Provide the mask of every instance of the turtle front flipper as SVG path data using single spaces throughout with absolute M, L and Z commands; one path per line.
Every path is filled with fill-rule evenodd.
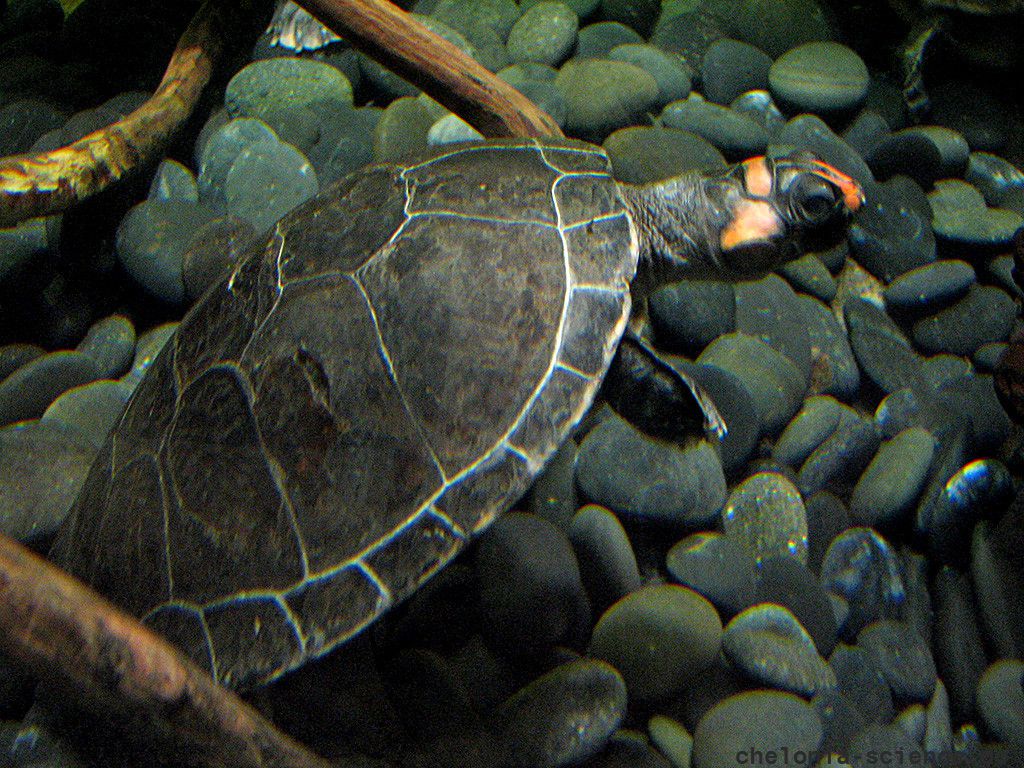
M 602 394 L 611 407 L 638 429 L 652 437 L 679 443 L 708 435 L 721 439 L 726 433 L 725 423 L 710 397 L 693 378 L 679 371 L 662 359 L 650 345 L 630 330 L 623 337 L 603 385 Z

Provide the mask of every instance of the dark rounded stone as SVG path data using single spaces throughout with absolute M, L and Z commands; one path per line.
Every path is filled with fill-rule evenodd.
M 663 286 L 652 293 L 649 299 L 649 311 L 659 347 L 687 355 L 698 355 L 712 340 L 736 329 L 736 306 L 735 289 L 732 283 L 721 281 L 698 281 L 694 280 L 675 283 Z
M 0 428 L 0 531 L 23 543 L 45 551 L 76 498 L 96 455 L 96 448 L 77 430 L 63 423 L 34 421 Z
M 906 593 L 898 562 L 888 542 L 879 534 L 870 528 L 852 527 L 835 537 L 829 546 L 821 566 L 820 579 L 824 588 L 848 601 L 850 611 L 841 630 L 844 637 L 852 638 L 867 624 L 880 619 L 901 619 Z
M 315 169 L 320 185 L 324 188 L 351 172 L 373 162 L 374 143 L 373 139 L 377 125 L 384 110 L 378 107 L 367 106 L 339 113 L 329 123 L 322 125 L 318 140 L 305 154 Z
M 1019 535 L 1012 525 L 1003 526 L 1009 530 L 996 529 L 989 521 L 984 520 L 975 525 L 970 544 L 970 570 L 976 598 L 976 609 L 987 645 L 996 658 L 1021 658 L 1024 645 L 1024 614 L 1019 597 L 1019 583 L 1016 577 L 1012 576 L 1016 552 L 1007 551 L 1008 545 L 1004 540 L 1009 535 L 1014 542 Z
M 937 677 L 936 667 L 928 645 L 913 628 L 906 623 L 892 620 L 880 620 L 869 625 L 859 632 L 856 644 L 872 657 L 888 684 L 895 700 L 901 706 L 910 703 L 927 703 L 933 695 Z
M 584 26 L 579 30 L 575 58 L 599 58 L 607 56 L 614 47 L 624 44 L 643 44 L 644 40 L 641 35 L 629 27 L 616 21 L 603 21 Z
M 842 134 L 843 140 L 867 159 L 879 144 L 883 142 L 890 134 L 890 126 L 880 114 L 871 108 L 865 108 L 860 111 L 857 116 L 845 129 Z M 875 176 L 880 178 L 877 170 L 872 167 Z
M 683 725 L 672 718 L 660 715 L 654 715 L 648 722 L 648 733 L 651 740 L 660 752 L 667 757 L 673 768 L 691 765 L 693 738 Z
M 641 116 L 656 107 L 659 93 L 658 83 L 647 71 L 626 62 L 583 57 L 579 52 L 576 57 L 565 62 L 553 84 L 565 95 L 567 106 L 566 130 L 586 140 L 599 141 L 617 129 L 636 124 Z M 589 27 L 580 31 L 578 50 L 583 47 L 584 35 Z M 638 39 L 619 42 L 643 42 Z
M 865 300 L 858 299 L 844 304 L 844 312 L 851 348 L 864 375 L 883 392 L 888 394 L 903 388 L 917 389 L 923 385 L 923 358 L 913 348 L 901 329 L 881 310 Z
M 702 717 L 694 732 L 693 757 L 694 768 L 735 768 L 739 760 L 753 764 L 758 755 L 773 754 L 808 754 L 816 750 L 823 734 L 822 724 L 815 710 L 809 703 L 788 692 L 761 690 L 748 692 L 732 696 L 719 703 Z
M 197 163 L 199 170 L 197 181 L 200 200 L 210 205 L 224 206 L 224 188 L 228 174 L 235 161 L 243 150 L 267 143 L 275 143 L 279 141 L 275 133 L 263 122 L 250 118 L 238 118 L 223 122 L 215 115 L 206 125 L 196 144 Z M 222 119 L 227 120 L 228 116 L 225 112 Z
M 649 438 L 615 415 L 595 427 L 582 442 L 577 462 L 577 484 L 586 498 L 622 514 L 648 520 L 695 527 L 708 524 L 713 520 L 725 499 L 726 486 L 721 462 L 714 448 L 704 440 L 682 448 Z
M 833 539 L 850 526 L 850 520 L 848 510 L 839 497 L 828 491 L 820 491 L 806 499 L 805 505 L 808 521 L 808 567 L 815 573 L 819 572 L 826 552 Z
M 632 545 L 622 525 L 611 511 L 597 505 L 587 505 L 578 511 L 572 519 L 569 534 L 579 564 L 582 581 L 595 613 L 600 612 L 619 599 L 640 588 L 642 582 Z
M 652 75 L 658 84 L 659 90 L 658 104 L 665 104 L 678 99 L 686 98 L 691 89 L 692 72 L 683 58 L 651 45 L 628 43 L 614 47 L 608 54 L 609 59 L 634 64 Z
M 812 341 L 811 350 L 812 360 L 810 393 L 829 395 L 845 401 L 852 400 L 860 390 L 860 372 L 845 330 L 827 306 L 817 299 L 807 295 L 797 295 L 796 302 L 807 328 L 808 336 Z
M 138 336 L 131 368 L 121 379 L 132 391 L 136 387 L 163 347 L 175 332 L 178 326 L 177 321 L 156 326 Z
M 99 378 L 114 378 L 123 374 L 128 368 L 134 355 L 136 340 L 136 334 L 134 326 L 130 319 L 123 315 L 111 315 L 96 322 L 90 327 L 85 337 L 77 346 L 76 350 L 91 357 L 97 364 Z
M 850 226 L 849 237 L 851 252 L 862 266 L 881 280 L 891 282 L 900 275 L 934 261 L 936 254 L 936 243 L 929 220 L 921 216 L 901 189 L 891 182 L 874 185 L 866 203 L 858 212 L 855 222 Z
M 786 124 L 786 119 L 774 102 L 767 90 L 754 90 L 743 93 L 730 102 L 729 107 L 737 113 L 748 115 L 762 126 L 773 141 L 777 141 Z
M 937 237 L 955 248 L 964 249 L 979 247 L 990 251 L 1009 245 L 1014 234 L 1024 223 L 1024 218 L 1018 213 L 1002 208 L 988 208 L 981 192 L 967 182 L 956 179 L 947 179 L 936 182 L 935 187 L 928 197 L 933 210 L 932 226 Z
M 926 134 L 909 129 L 896 132 L 882 139 L 865 154 L 865 159 L 878 179 L 884 180 L 898 174 L 906 175 L 924 187 L 929 187 L 937 180 L 946 176 L 943 166 L 943 158 L 939 148 Z
M 99 367 L 93 358 L 80 352 L 70 351 L 58 351 L 42 355 L 29 361 L 0 382 L 0 425 L 40 417 L 48 405 L 62 393 L 74 387 L 96 380 L 99 376 Z
M 694 364 L 678 359 L 668 360 L 678 370 L 692 376 L 711 398 L 727 426 L 727 433 L 718 445 L 722 466 L 727 476 L 741 472 L 754 450 L 759 436 L 760 426 L 757 419 L 752 396 L 743 381 L 733 373 L 713 365 Z
M 35 344 L 18 343 L 0 346 L 0 383 L 16 370 L 32 360 L 45 354 L 45 349 Z
M 970 153 L 967 169 L 964 174 L 964 179 L 981 191 L 988 205 L 999 206 L 1011 193 L 1024 189 L 1024 172 L 1001 156 L 984 152 L 975 151 Z
M 145 201 L 132 208 L 122 221 L 117 231 L 116 250 L 118 258 L 125 269 L 141 286 L 161 300 L 173 304 L 179 304 L 184 300 L 185 292 L 182 274 L 182 260 L 185 249 L 197 229 L 212 218 L 211 210 L 194 203 L 167 201 Z
M 692 132 L 704 138 L 722 152 L 728 160 L 738 160 L 763 153 L 768 141 L 768 136 L 764 128 L 752 118 L 729 108 L 709 101 L 697 94 L 691 94 L 688 98 L 677 100 L 666 105 L 660 117 L 661 123 L 668 127 Z
M 690 132 L 661 126 L 632 126 L 617 130 L 607 137 L 602 146 L 610 157 L 614 175 L 618 180 L 636 184 L 650 182 L 672 177 L 691 170 L 704 170 L 725 167 L 725 159 L 715 147 L 700 136 Z
M 761 427 L 761 433 L 769 435 L 778 433 L 799 408 L 806 386 L 806 379 L 795 365 L 787 357 L 759 339 L 742 333 L 737 332 L 722 335 L 706 347 L 697 359 L 698 363 L 718 366 L 732 372 L 749 387 Z
M 817 693 L 812 699 L 812 703 L 823 724 L 824 734 L 820 749 L 821 754 L 837 753 L 847 755 L 849 745 L 853 739 L 868 723 L 854 704 L 836 688 Z
M 769 275 L 760 280 L 739 282 L 735 287 L 736 303 L 736 330 L 761 340 L 788 358 L 807 380 L 811 376 L 811 344 L 807 328 L 796 302 L 796 295 L 790 286 L 777 275 Z
M 288 212 L 316 195 L 319 190 L 319 183 L 314 169 L 305 156 L 295 147 L 283 142 L 259 144 L 258 148 L 245 148 L 238 154 L 227 175 L 224 188 L 227 213 L 249 221 L 256 231 L 263 232 Z
M 987 668 L 979 681 L 977 689 L 977 703 L 978 713 L 987 731 L 1000 741 L 1011 745 L 1018 749 L 1024 749 L 1024 686 L 1021 681 L 1024 676 L 1024 662 L 1018 659 L 1002 659 L 995 662 Z
M 757 602 L 781 605 L 791 611 L 812 639 L 819 655 L 827 658 L 831 653 L 837 640 L 838 627 L 828 595 L 809 568 L 794 558 L 786 557 L 775 557 L 762 560 L 758 568 Z
M 747 91 L 768 88 L 768 73 L 772 63 L 772 58 L 755 46 L 733 39 L 723 38 L 714 42 L 707 48 L 702 61 L 701 80 L 704 94 L 709 101 L 727 105 L 736 98 Z
M 119 382 L 106 379 L 102 379 L 91 383 L 72 388 L 59 396 L 48 406 L 42 417 L 43 421 L 60 421 L 79 431 L 89 439 L 97 450 L 102 447 L 112 427 L 117 423 L 131 394 L 130 389 Z
M 838 288 L 836 281 L 820 258 L 814 254 L 807 254 L 799 258 L 788 262 L 779 267 L 778 271 L 798 293 L 808 294 L 826 303 L 830 303 L 836 296 Z
M 189 168 L 174 160 L 167 158 L 159 164 L 152 180 L 147 198 L 151 200 L 176 200 L 184 202 L 198 202 L 198 189 L 195 176 Z
M 834 432 L 819 445 L 802 464 L 798 473 L 798 487 L 805 496 L 809 496 L 821 490 L 851 485 L 871 460 L 880 443 L 880 437 L 877 426 L 871 419 L 864 418 L 851 410 L 845 409 L 841 411 L 840 421 Z
M 972 266 L 962 260 L 941 260 L 913 269 L 902 274 L 888 285 L 883 294 L 887 306 L 891 308 L 914 311 L 932 308 L 960 297 L 976 282 L 976 275 Z
M 723 528 L 727 535 L 742 546 L 758 563 L 764 558 L 778 556 L 790 556 L 802 561 L 806 561 L 807 535 L 806 513 L 802 499 L 795 485 L 783 475 L 775 472 L 758 472 L 742 481 L 733 488 L 722 511 Z
M 712 664 L 719 653 L 722 629 L 719 617 L 710 603 L 694 591 L 675 585 L 651 585 L 632 593 L 611 606 L 598 621 L 594 629 L 588 654 L 608 662 L 622 674 L 631 700 L 651 702 L 663 700 L 678 693 Z
M 538 678 L 512 696 L 499 707 L 492 717 L 492 729 L 496 736 L 496 752 L 507 760 L 500 765 L 549 768 L 582 762 L 599 753 L 625 717 L 627 706 L 627 688 L 622 676 L 608 664 L 595 659 L 582 659 L 559 666 Z
M 540 2 L 527 9 L 511 28 L 506 43 L 509 58 L 514 62 L 536 62 L 551 65 L 560 64 L 569 53 L 576 41 L 579 20 L 574 11 L 562 2 Z
M 923 489 L 935 454 L 936 442 L 932 434 L 920 427 L 909 427 L 883 443 L 857 482 L 850 497 L 850 513 L 856 524 L 884 528 L 906 523 L 906 515 L 913 507 Z
M 928 551 L 934 561 L 960 566 L 966 565 L 970 549 L 970 537 L 978 520 L 998 518 L 1011 502 L 1014 494 L 1014 484 L 1007 467 L 995 459 L 978 459 L 967 464 L 947 479 L 941 490 L 918 510 L 917 524 L 924 537 Z
M 546 520 L 526 513 L 514 513 L 501 517 L 481 539 L 474 562 L 480 583 L 480 595 L 483 635 L 495 650 L 512 657 L 535 653 L 560 643 L 577 644 L 585 638 L 590 620 L 590 607 L 580 577 L 578 565 L 571 545 L 566 535 Z
M 836 684 L 835 674 L 818 653 L 813 641 L 797 618 L 785 607 L 769 603 L 760 603 L 745 610 L 733 618 L 726 627 L 722 639 L 723 651 L 730 662 L 749 677 L 764 686 L 789 691 L 809 698 L 819 691 L 834 688 Z
M 721 534 L 709 532 L 693 534 L 681 540 L 670 549 L 666 557 L 666 568 L 673 580 L 703 595 L 717 608 L 723 617 L 731 617 L 754 603 L 756 582 L 756 562 L 735 540 Z
M 839 425 L 841 413 L 841 405 L 832 396 L 812 396 L 806 400 L 800 410 L 781 434 L 772 449 L 771 455 L 773 459 L 791 466 L 797 466 L 803 463 L 821 443 L 831 435 Z
M 225 105 L 231 117 L 245 116 L 260 119 L 270 113 L 307 106 L 321 114 L 328 113 L 352 106 L 353 93 L 351 84 L 342 72 L 329 64 L 309 58 L 279 57 L 255 61 L 238 72 L 230 81 L 225 92 Z
M 731 10 L 731 29 L 742 39 L 761 48 L 770 56 L 777 58 L 789 50 L 804 43 L 831 39 L 831 31 L 823 7 L 815 0 L 794 0 L 781 5 L 773 0 L 745 0 L 727 5 Z
M 775 60 L 769 72 L 770 89 L 776 98 L 795 107 L 795 111 L 824 113 L 835 112 L 849 112 L 860 106 L 866 98 L 869 81 L 869 73 L 864 62 L 855 51 L 839 43 L 824 41 L 807 43 L 791 49 Z
M 28 152 L 36 140 L 45 133 L 60 128 L 65 122 L 68 116 L 65 110 L 53 103 L 36 99 L 21 99 L 7 103 L 0 108 L 0 155 L 4 156 L 20 154 Z
M 564 531 L 570 530 L 571 521 L 578 508 L 575 475 L 575 470 L 578 448 L 577 443 L 571 438 L 565 441 L 534 481 L 526 500 L 526 510 L 546 519 Z
M 890 688 L 874 657 L 863 648 L 839 643 L 829 658 L 829 665 L 835 673 L 839 692 L 851 702 L 863 719 L 870 723 L 888 723 L 895 714 L 895 708 Z
M 969 356 L 981 345 L 989 342 L 1006 340 L 1017 313 L 1017 307 L 1013 299 L 1000 289 L 992 286 L 973 285 L 962 299 L 935 314 L 920 320 L 913 326 L 913 339 L 922 350 L 931 353 L 945 352 L 955 355 Z

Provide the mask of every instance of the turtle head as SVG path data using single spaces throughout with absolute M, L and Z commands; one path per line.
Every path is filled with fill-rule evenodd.
M 685 175 L 635 189 L 627 195 L 645 247 L 642 252 L 647 263 L 640 266 L 653 274 L 655 283 L 688 278 L 746 279 L 759 276 L 808 250 L 822 249 L 838 241 L 844 233 L 850 217 L 865 201 L 858 182 L 805 151 L 776 158 L 754 157 L 717 174 Z
M 762 274 L 808 250 L 818 250 L 835 244 L 844 233 L 850 217 L 864 202 L 863 192 L 856 181 L 808 153 L 800 152 L 777 158 L 756 157 L 739 164 L 718 180 L 709 179 L 708 195 L 719 200 L 724 215 L 718 233 L 717 249 L 709 243 L 711 253 L 717 250 L 717 265 L 725 275 L 745 277 Z

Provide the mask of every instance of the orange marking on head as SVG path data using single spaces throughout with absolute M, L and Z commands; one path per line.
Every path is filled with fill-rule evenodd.
M 823 162 L 817 161 L 813 163 L 820 174 L 839 188 L 843 194 L 845 203 L 851 212 L 855 212 L 865 202 L 865 196 L 860 186 L 854 179 Z
M 737 202 L 734 208 L 732 222 L 724 228 L 720 236 L 720 244 L 723 251 L 727 251 L 739 246 L 754 242 L 762 242 L 783 233 L 782 223 L 772 206 L 764 201 L 743 199 Z
M 748 159 L 742 163 L 746 189 L 752 194 L 759 197 L 768 197 L 772 190 L 772 174 L 764 157 L 760 156 Z

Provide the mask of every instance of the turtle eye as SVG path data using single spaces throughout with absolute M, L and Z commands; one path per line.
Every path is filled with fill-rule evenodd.
M 789 189 L 789 209 L 795 223 L 814 226 L 826 223 L 840 210 L 840 191 L 832 184 L 817 175 L 809 173 L 800 173 L 792 182 Z

